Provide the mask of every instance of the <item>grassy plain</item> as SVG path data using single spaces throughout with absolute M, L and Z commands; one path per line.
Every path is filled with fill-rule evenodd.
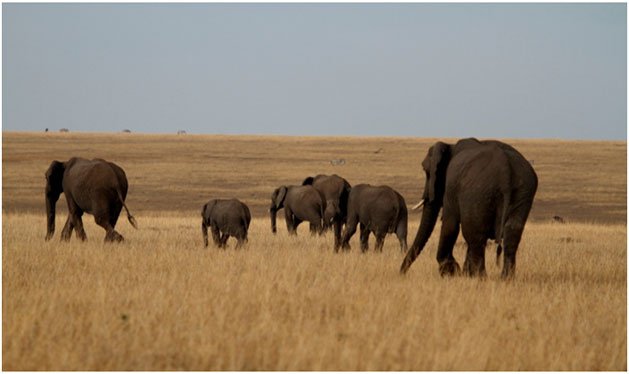
M 419 164 L 433 139 L 403 138 L 319 138 L 114 134 L 55 134 L 3 133 L 2 285 L 3 289 L 3 370 L 627 370 L 626 142 L 577 142 L 546 140 L 509 141 L 534 163 L 541 184 L 519 251 L 516 279 L 507 283 L 500 281 L 492 246 L 488 246 L 488 279 L 440 279 L 435 259 L 436 234 L 404 278 L 397 273 L 403 257 L 393 236 L 387 239 L 383 253 L 359 254 L 356 235 L 352 240 L 353 250 L 345 254 L 332 253 L 332 236 L 310 237 L 304 224 L 297 237 L 288 237 L 280 219 L 277 236 L 272 235 L 265 211 L 271 191 L 281 184 L 298 184 L 308 175 L 337 172 L 353 183 L 389 184 L 403 194 L 410 205 L 418 200 L 424 183 Z M 64 160 L 74 155 L 107 158 L 125 168 L 130 185 L 127 203 L 141 227 L 137 231 L 122 217 L 117 228 L 127 240 L 121 245 L 103 244 L 104 233 L 88 215 L 84 220 L 89 242 L 59 243 L 58 234 L 49 242 L 44 242 L 43 174 L 52 159 Z M 199 211 L 206 199 L 222 196 L 235 196 L 252 206 L 253 217 L 249 243 L 243 250 L 202 248 Z M 57 228 L 61 227 L 66 216 L 63 196 L 58 203 Z M 409 224 L 409 242 L 413 239 L 419 221 L 416 212 Z M 460 239 L 454 256 L 462 260 L 466 248 Z M 553 214 L 563 216 L 567 224 L 552 223 Z M 345 165 L 332 166 L 330 159 L 346 159 Z

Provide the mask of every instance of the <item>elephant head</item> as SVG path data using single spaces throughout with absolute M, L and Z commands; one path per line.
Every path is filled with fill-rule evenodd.
M 443 204 L 444 192 L 445 194 L 446 171 L 452 156 L 452 146 L 443 142 L 438 142 L 431 146 L 422 164 L 426 177 L 426 181 L 423 196 L 423 210 L 420 224 L 414 241 L 408 252 L 401 269 L 403 273 L 407 271 L 411 264 L 422 251 L 432 232 L 436 224 L 439 212 Z
M 56 204 L 63 190 L 62 184 L 64 171 L 65 171 L 65 165 L 63 162 L 53 161 L 46 172 L 45 175 L 47 181 L 45 190 L 45 194 L 47 215 L 47 233 L 45 239 L 48 240 L 53 236 L 55 229 L 55 218 Z
M 271 221 L 272 232 L 276 234 L 276 215 L 278 210 L 283 208 L 287 192 L 287 186 L 281 186 L 274 191 L 271 198 L 271 204 L 269 209 Z
M 334 222 L 335 218 L 341 216 L 341 211 L 340 206 L 338 201 L 332 200 L 326 200 L 326 206 L 323 217 L 323 227 L 328 228 Z
M 202 233 L 205 247 L 209 246 L 208 245 L 208 232 L 207 228 L 211 223 L 212 210 L 216 204 L 217 200 L 211 200 L 205 204 L 203 208 L 201 213 L 202 217 Z M 213 238 L 215 236 L 214 229 L 212 231 Z

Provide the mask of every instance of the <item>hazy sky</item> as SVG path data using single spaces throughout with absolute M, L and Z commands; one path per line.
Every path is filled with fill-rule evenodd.
M 432 137 L 627 139 L 627 46 L 626 4 L 188 4 L 2 4 L 2 56 L 3 130 L 42 130 L 47 127 L 54 131 L 64 126 L 73 131 L 121 131 L 173 133 L 182 128 L 190 133 L 320 135 L 380 135 Z

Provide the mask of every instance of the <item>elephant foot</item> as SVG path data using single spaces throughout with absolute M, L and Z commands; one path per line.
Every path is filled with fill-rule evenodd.
M 501 275 L 501 278 L 505 280 L 510 280 L 514 278 L 515 274 L 515 266 L 506 266 L 506 264 L 503 268 Z
M 115 231 L 111 231 L 113 232 L 107 234 L 104 241 L 107 242 L 113 243 L 114 242 L 119 243 L 124 241 L 124 237 Z
M 484 267 L 484 264 L 480 263 L 481 264 L 474 264 L 470 261 L 466 260 L 463 267 L 463 272 L 466 276 L 473 277 L 477 277 L 475 276 L 482 277 L 482 278 L 486 277 L 486 271 Z
M 439 264 L 439 270 L 440 274 L 442 277 L 459 275 L 461 271 L 460 267 L 457 262 L 453 259 L 449 260 L 447 260 Z

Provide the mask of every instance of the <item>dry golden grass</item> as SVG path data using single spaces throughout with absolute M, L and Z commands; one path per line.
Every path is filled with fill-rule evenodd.
M 357 234 L 352 240 L 353 250 L 345 255 L 332 253 L 332 236 L 311 237 L 303 224 L 297 237 L 289 237 L 281 219 L 274 237 L 264 210 L 272 188 L 284 183 L 298 183 L 308 174 L 337 172 L 352 182 L 386 183 L 401 191 L 410 205 L 420 196 L 423 182 L 418 165 L 432 139 L 334 139 L 314 138 L 109 135 L 4 133 L 3 138 L 3 370 L 585 370 L 627 370 L 626 321 L 626 143 L 526 141 L 513 142 L 534 164 L 540 178 L 539 198 L 520 247 L 515 281 L 503 282 L 494 263 L 495 247 L 487 246 L 488 279 L 439 278 L 435 259 L 436 233 L 405 277 L 397 273 L 403 257 L 394 236 L 386 238 L 384 253 L 359 254 Z M 123 217 L 116 228 L 127 238 L 120 246 L 103 244 L 104 231 L 87 215 L 84 220 L 89 242 L 59 242 L 59 233 L 49 242 L 44 242 L 43 174 L 52 159 L 66 159 L 73 155 L 108 158 L 126 169 L 131 185 L 127 201 L 141 228 L 135 231 Z M 208 199 L 222 194 L 239 198 L 255 207 L 248 245 L 243 250 L 202 248 L 199 207 Z M 66 219 L 63 197 L 59 202 L 57 227 Z M 567 225 L 548 223 L 553 213 L 565 216 Z M 461 262 L 466 249 L 460 239 L 454 254 Z M 409 224 L 409 242 L 413 239 L 418 223 L 415 216 Z M 346 165 L 334 167 L 327 162 L 333 158 L 346 158 Z M 242 150 L 232 157 L 225 157 L 233 149 Z M 597 159 L 598 168 L 583 160 Z

